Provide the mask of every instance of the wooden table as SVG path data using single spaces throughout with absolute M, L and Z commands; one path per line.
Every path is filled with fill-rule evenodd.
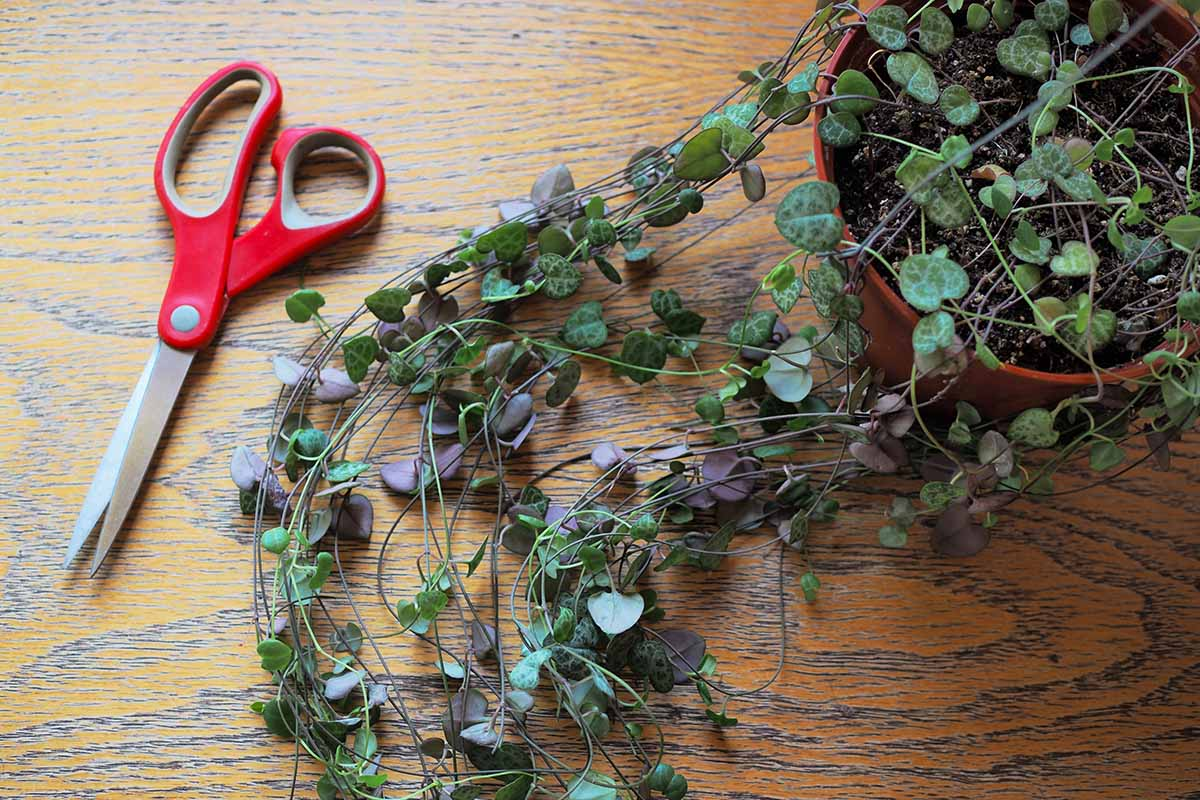
M 638 145 L 666 141 L 730 87 L 735 72 L 781 51 L 806 3 L 721 1 L 518 3 L 38 4 L 10 0 L 0 12 L 0 332 L 0 436 L 4 457 L 0 535 L 0 796 L 27 798 L 251 798 L 288 796 L 291 747 L 268 735 L 247 705 L 271 691 L 253 655 L 250 534 L 227 476 L 231 447 L 264 437 L 276 389 L 269 356 L 300 351 L 312 332 L 284 320 L 283 299 L 296 287 L 300 269 L 270 281 L 236 302 L 215 347 L 199 356 L 150 481 L 114 561 L 93 581 L 59 563 L 90 476 L 152 343 L 154 318 L 172 254 L 172 239 L 151 187 L 151 167 L 161 134 L 181 101 L 213 69 L 236 58 L 257 58 L 277 71 L 286 89 L 283 124 L 343 124 L 375 143 L 389 171 L 386 213 L 367 233 L 307 261 L 302 274 L 342 314 L 401 267 L 452 242 L 458 227 L 494 220 L 494 200 L 522 196 L 543 169 L 565 161 L 583 181 L 616 169 Z M 705 720 L 697 696 L 683 689 L 656 703 L 678 730 L 669 752 L 698 797 L 1162 798 L 1200 797 L 1200 468 L 1195 445 L 1181 448 L 1172 474 L 1139 469 L 1115 486 L 1014 508 L 984 554 L 966 562 L 934 557 L 921 530 L 904 551 L 885 551 L 875 542 L 880 507 L 901 484 L 871 484 L 873 492 L 847 496 L 843 522 L 814 535 L 811 558 L 824 583 L 818 603 L 805 605 L 795 585 L 803 565 L 784 559 L 791 647 L 780 683 L 731 711 L 742 724 L 720 732 Z M 741 299 L 726 297 L 735 277 L 761 273 L 786 251 L 770 223 L 774 200 L 807 168 L 808 132 L 783 135 L 762 159 L 773 193 L 748 213 L 736 187 L 725 187 L 689 224 L 654 236 L 669 258 L 652 285 L 677 287 L 719 326 L 728 325 Z M 661 587 L 672 618 L 706 632 L 731 684 L 746 688 L 774 668 L 771 560 L 742 556 L 711 578 L 690 573 Z M 529 468 L 679 416 L 654 394 L 589 371 L 590 403 L 571 405 L 538 430 Z M 305 186 L 356 192 L 355 174 L 326 164 Z M 264 154 L 251 188 L 250 220 L 263 212 L 274 180 Z M 397 657 L 429 688 L 428 655 L 401 641 Z M 628 310 L 644 307 L 650 280 L 632 281 L 611 303 Z M 222 171 L 226 154 L 201 151 L 188 177 L 211 178 Z M 534 304 L 520 313 L 527 324 L 553 319 L 551 309 Z M 303 767 L 299 797 L 313 797 L 314 772 Z

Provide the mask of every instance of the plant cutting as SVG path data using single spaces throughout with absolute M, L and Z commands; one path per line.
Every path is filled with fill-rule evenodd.
M 1116 128 L 1119 112 L 1091 107 L 1083 81 L 1150 80 L 1146 93 L 1186 103 L 1191 84 L 1175 63 L 1108 62 L 1150 23 L 1150 17 L 1104 4 L 1075 16 L 1061 4 L 1012 7 L 1002 2 L 861 12 L 847 4 L 827 5 L 807 21 L 784 56 L 739 73 L 741 84 L 673 143 L 636 152 L 624 169 L 580 189 L 565 166 L 546 171 L 526 199 L 501 204 L 501 224 L 467 228 L 447 251 L 403 271 L 338 322 L 312 287 L 288 298 L 287 316 L 320 329 L 310 351 L 274 362 L 282 390 L 266 458 L 239 448 L 231 468 L 244 511 L 255 516 L 259 660 L 277 681 L 273 695 L 254 705 L 268 727 L 323 764 L 319 797 L 382 797 L 386 791 L 453 799 L 685 797 L 689 782 L 664 757 L 670 730 L 655 704 L 691 686 L 712 725 L 737 726 L 731 701 L 749 692 L 721 673 L 702 632 L 676 626 L 650 581 L 666 569 L 718 570 L 727 556 L 775 548 L 779 555 L 781 665 L 788 638 L 783 599 L 786 556 L 799 554 L 798 592 L 815 601 L 821 584 L 805 550 L 811 535 L 837 516 L 836 489 L 852 480 L 916 467 L 925 480 L 917 499 L 894 498 L 881 516 L 880 544 L 903 548 L 911 526 L 928 522 L 937 552 L 968 556 L 986 545 L 998 510 L 1024 493 L 1050 492 L 1053 470 L 1082 452 L 1099 473 L 1123 466 L 1125 438 L 1146 432 L 1156 457 L 1197 418 L 1200 374 L 1190 356 L 1194 256 L 1190 158 L 1181 177 L 1164 177 L 1158 130 Z M 767 196 L 760 156 L 813 112 L 824 158 L 851 159 L 790 191 L 776 209 L 776 226 L 797 249 L 753 283 L 733 325 L 718 333 L 691 299 L 670 286 L 656 288 L 644 313 L 619 317 L 599 301 L 572 299 L 586 281 L 622 282 L 632 269 L 651 279 L 654 249 L 642 236 L 701 212 L 710 187 L 736 172 L 750 203 Z M 605 442 L 525 481 L 511 465 L 537 443 L 537 419 L 588 401 L 579 390 L 585 361 L 607 364 L 618 381 L 681 383 L 694 419 L 630 443 Z M 1025 351 L 1004 348 L 1009 328 L 1042 338 L 1047 359 L 1086 359 L 1088 388 L 1041 406 L 1030 398 L 1015 419 L 992 421 L 962 397 L 976 363 L 990 374 L 1014 372 Z M 416 636 L 428 649 L 427 671 L 444 691 L 439 729 L 421 728 L 388 666 L 383 636 Z M 1032 81 L 1011 98 L 985 96 L 961 71 L 955 89 L 940 66 L 975 34 L 990 38 L 1011 88 Z M 880 307 L 867 289 L 873 276 L 922 315 L 902 335 L 908 365 L 898 373 L 877 353 L 887 334 L 871 322 Z M 883 158 L 896 155 L 871 181 L 887 205 L 850 220 L 851 186 L 841 182 L 858 158 Z M 381 493 L 400 508 L 375 556 L 368 596 L 344 552 L 372 538 Z M 401 527 L 421 535 L 416 586 L 384 581 Z M 537 294 L 562 304 L 562 320 L 536 330 L 521 325 L 520 305 Z M 1141 274 L 1153 293 L 1116 308 L 1103 291 Z M 395 622 L 387 631 L 365 631 L 359 602 L 380 602 Z M 1108 381 L 1123 365 L 1120 347 L 1142 358 L 1147 373 L 1120 387 Z M 806 295 L 824 324 L 789 326 L 785 318 Z M 853 40 L 871 51 L 860 67 L 831 68 Z M 483 532 L 460 519 L 471 504 L 488 506 L 492 523 Z M 548 724 L 561 718 L 576 733 L 577 749 L 563 748 Z M 904 132 L 888 128 L 888 114 L 923 121 Z M 976 259 L 961 256 L 973 236 L 984 238 Z M 1014 130 L 1026 151 L 1019 158 L 1004 136 Z M 952 399 L 953 417 L 932 413 Z M 1147 240 L 1132 256 L 1130 236 Z

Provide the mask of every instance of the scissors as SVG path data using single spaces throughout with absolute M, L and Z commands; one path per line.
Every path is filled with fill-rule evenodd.
M 177 113 L 157 152 L 154 177 L 156 191 L 173 229 L 176 245 L 174 264 L 158 318 L 158 340 L 123 413 L 86 496 L 63 565 L 70 564 L 103 517 L 91 571 L 94 577 L 119 533 L 133 503 L 196 352 L 211 342 L 230 299 L 301 257 L 361 229 L 376 214 L 381 204 L 385 181 L 381 159 L 365 140 L 350 132 L 330 127 L 289 128 L 281 133 L 272 151 L 271 162 L 278 175 L 277 191 L 269 211 L 251 230 L 235 237 L 246 187 L 257 153 L 282 105 L 282 90 L 275 74 L 253 62 L 236 62 L 221 69 L 202 83 Z M 259 83 L 259 92 L 217 199 L 199 207 L 182 200 L 176 190 L 176 173 L 185 140 L 202 111 L 229 86 L 248 79 Z M 367 174 L 367 190 L 358 207 L 340 216 L 313 216 L 301 209 L 295 195 L 296 170 L 303 159 L 314 150 L 329 147 L 345 149 L 361 160 Z

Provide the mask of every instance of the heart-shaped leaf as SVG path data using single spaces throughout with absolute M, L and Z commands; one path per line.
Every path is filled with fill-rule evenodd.
M 1096 471 L 1105 471 L 1120 464 L 1125 459 L 1125 453 L 1121 448 L 1111 441 L 1097 441 L 1092 446 L 1089 453 L 1089 467 Z
M 369 368 L 375 363 L 375 358 L 379 349 L 377 341 L 370 334 L 360 334 L 345 341 L 342 345 L 343 357 L 346 368 L 346 373 L 352 382 L 357 383 L 365 378 Z
M 1058 176 L 1068 176 L 1074 172 L 1075 168 L 1069 155 L 1063 146 L 1054 142 L 1044 142 L 1035 149 L 1030 158 L 1036 175 L 1045 180 L 1050 180 Z
M 1088 10 L 1088 28 L 1094 42 L 1101 42 L 1120 29 L 1124 19 L 1124 13 L 1121 4 L 1118 0 L 1093 0 Z
M 954 321 L 952 316 L 944 311 L 937 311 L 920 319 L 914 328 L 912 335 L 912 342 L 915 351 L 919 353 L 931 353 L 950 346 L 953 342 L 954 336 Z
M 537 265 L 545 277 L 545 282 L 542 288 L 543 294 L 553 299 L 564 299 L 575 293 L 582 284 L 582 274 L 575 265 L 563 257 L 552 253 L 539 255 Z
M 953 42 L 953 24 L 949 16 L 935 6 L 928 6 L 921 12 L 918 42 L 921 49 L 927 53 L 934 55 L 941 53 L 948 49 Z
M 1089 46 L 1095 43 L 1090 30 L 1086 24 L 1081 23 L 1072 26 L 1069 36 L 1071 42 L 1077 46 L 1084 47 Z
M 982 435 L 977 446 L 977 453 L 980 465 L 993 468 L 999 477 L 1004 478 L 1011 474 L 1015 465 L 1014 455 L 1011 446 L 1006 438 L 996 430 L 989 430 Z
M 577 349 L 593 348 L 602 346 L 608 338 L 608 330 L 602 316 L 602 304 L 598 301 L 587 301 L 580 306 L 567 317 L 562 330 L 563 340 L 570 346 Z
M 983 550 L 989 542 L 990 535 L 987 529 L 972 522 L 965 503 L 961 502 L 950 506 L 939 517 L 930 540 L 931 547 L 939 554 L 954 557 L 969 557 Z
M 1048 47 L 1045 41 L 1035 36 L 1026 34 L 1014 36 L 1001 40 L 997 46 L 997 57 L 1002 66 L 1010 73 L 1044 81 L 1051 74 L 1052 60 Z
M 967 88 L 959 84 L 954 84 L 944 89 L 938 105 L 950 124 L 957 126 L 965 126 L 973 124 L 980 114 L 980 107 Z
M 819 252 L 833 250 L 841 243 L 845 223 L 834 212 L 840 200 L 840 195 L 836 185 L 823 181 L 813 181 L 799 185 L 789 192 L 777 207 L 775 220 L 778 231 L 792 244 L 809 252 Z
M 1038 176 L 1031 159 L 1027 159 L 1019 165 L 1013 172 L 1018 191 L 1030 199 L 1034 199 L 1044 194 L 1048 188 L 1048 183 Z
M 903 8 L 897 5 L 884 5 L 876 8 L 867 15 L 866 24 L 867 31 L 871 38 L 887 49 L 895 51 L 901 50 L 907 45 L 908 37 L 905 30 L 908 22 L 908 12 Z
M 624 338 L 619 359 L 623 363 L 613 369 L 640 384 L 652 380 L 665 364 L 667 353 L 666 339 L 649 331 L 641 330 L 629 332 Z
M 807 397 L 812 388 L 813 378 L 807 367 L 811 363 L 813 344 L 810 338 L 797 334 L 785 341 L 767 361 L 769 368 L 764 378 L 767 387 L 777 398 L 786 402 L 800 402 Z
M 623 594 L 616 591 L 608 591 L 591 595 L 587 601 L 588 612 L 596 626 L 607 635 L 614 636 L 631 628 L 639 621 L 645 606 L 645 600 L 640 593 Z
M 868 113 L 876 106 L 879 93 L 874 84 L 866 74 L 858 70 L 852 69 L 846 69 L 841 72 L 834 86 L 834 92 L 835 98 L 831 105 L 834 112 L 846 112 L 858 116 Z
M 1054 184 L 1072 199 L 1080 202 L 1092 200 L 1102 205 L 1106 202 L 1106 196 L 1092 177 L 1088 173 L 1077 171 L 1066 177 L 1054 177 Z
M 722 150 L 722 131 L 715 127 L 700 131 L 687 142 L 677 157 L 674 166 L 674 174 L 682 180 L 704 181 L 717 177 L 729 166 L 729 161 Z
M 1200 217 L 1188 214 L 1176 216 L 1166 222 L 1163 228 L 1163 232 L 1176 248 L 1188 252 L 1195 250 L 1200 244 Z
M 757 311 L 750 314 L 748 318 L 736 320 L 730 327 L 729 340 L 731 344 L 758 347 L 766 344 L 772 336 L 777 319 L 777 315 L 770 311 Z
M 1037 448 L 1045 448 L 1053 446 L 1058 440 L 1059 434 L 1054 428 L 1054 417 L 1049 410 L 1039 408 L 1032 408 L 1024 411 L 1015 418 L 1009 427 L 1008 438 L 1014 442 Z
M 788 91 L 793 93 L 808 92 L 814 91 L 816 87 L 816 83 L 820 73 L 820 67 L 816 62 L 812 62 L 794 76 L 787 85 Z
M 1016 194 L 1016 182 L 1010 175 L 999 175 L 991 186 L 984 186 L 979 193 L 980 200 L 983 205 L 991 209 L 1002 218 L 1008 216 L 1011 211 Z
M 886 67 L 889 77 L 899 85 L 903 91 L 918 101 L 927 104 L 937 103 L 940 94 L 936 78 L 932 68 L 926 60 L 917 54 L 909 52 L 899 52 L 888 56 Z
M 1069 9 L 1067 0 L 1043 0 L 1034 7 L 1034 17 L 1039 26 L 1047 32 L 1061 32 L 1069 17 Z
M 365 305 L 381 322 L 392 323 L 401 322 L 405 316 L 405 307 L 411 300 L 411 294 L 406 288 L 397 286 L 380 289 L 365 298 Z
M 306 322 L 314 316 L 318 314 L 318 310 L 325 305 L 325 299 L 320 292 L 310 289 L 301 289 L 292 293 L 285 301 L 285 311 L 291 320 L 298 323 Z
M 530 193 L 530 201 L 537 206 L 549 204 L 556 200 L 551 206 L 550 210 L 557 214 L 565 214 L 570 210 L 571 202 L 568 196 L 576 190 L 572 175 L 568 167 L 560 164 L 550 168 L 536 179 Z
M 286 668 L 291 662 L 293 651 L 289 645 L 277 639 L 265 639 L 258 644 L 256 653 L 260 656 L 262 669 L 272 672 L 280 671 Z
M 1014 239 L 1009 244 L 1010 251 L 1020 260 L 1036 264 L 1046 264 L 1050 258 L 1051 241 L 1047 238 L 1040 238 L 1031 224 L 1023 218 L 1017 227 Z
M 689 630 L 683 629 L 666 629 L 659 632 L 659 636 L 663 642 L 674 671 L 676 685 L 689 683 L 689 674 L 698 670 L 706 652 L 706 642 L 703 637 Z
M 952 163 L 956 168 L 965 169 L 973 159 L 973 153 L 969 142 L 965 136 L 959 135 L 953 135 L 946 138 L 939 147 L 939 151 L 944 161 Z
M 575 245 L 565 230 L 555 225 L 550 225 L 540 231 L 538 235 L 538 250 L 540 254 L 553 253 L 567 258 L 573 252 Z
M 1074 277 L 1090 275 L 1100 263 L 1099 256 L 1084 242 L 1072 240 L 1063 244 L 1061 254 L 1051 258 L 1050 267 L 1054 273 L 1065 276 Z
M 490 235 L 496 258 L 507 263 L 513 263 L 521 259 L 525 252 L 528 241 L 528 228 L 524 222 L 516 220 L 504 224 L 492 231 Z
M 985 6 L 979 3 L 971 3 L 968 7 L 966 18 L 968 29 L 973 32 L 978 32 L 983 30 L 987 25 L 990 20 L 990 14 Z
M 831 147 L 840 148 L 852 146 L 860 139 L 862 131 L 861 124 L 856 116 L 848 111 L 837 111 L 823 117 L 818 124 L 818 133 L 822 141 Z
M 546 393 L 546 404 L 550 407 L 558 407 L 567 401 L 578 385 L 581 374 L 581 368 L 578 362 L 574 360 L 567 360 L 560 365 L 555 376 L 555 380 Z
M 938 311 L 943 300 L 955 300 L 964 296 L 969 288 L 969 279 L 965 270 L 953 260 L 937 254 L 914 254 L 905 259 L 900 268 L 900 285 L 903 296 L 913 307 L 926 312 Z

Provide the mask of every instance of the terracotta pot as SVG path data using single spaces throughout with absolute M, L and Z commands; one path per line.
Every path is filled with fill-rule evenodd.
M 970 402 L 985 416 L 999 419 L 1033 407 L 1047 407 L 1096 382 L 1092 372 L 1061 374 L 1045 372 L 1005 364 L 991 371 L 973 357 L 964 375 L 959 376 L 944 398 L 943 408 L 952 408 L 955 400 Z M 872 335 L 865 361 L 883 372 L 888 383 L 908 382 L 913 362 L 911 333 L 920 316 L 892 289 L 874 267 L 867 268 L 861 295 L 865 309 L 859 323 Z M 1123 0 L 1127 9 L 1138 14 L 1153 6 L 1169 6 L 1152 22 L 1153 31 L 1177 50 L 1192 38 L 1192 25 L 1167 3 L 1156 0 Z M 825 70 L 835 76 L 847 68 L 864 69 L 869 55 L 880 48 L 860 26 L 845 36 Z M 833 149 L 825 147 L 815 129 L 824 115 L 825 105 L 817 106 L 813 118 L 814 157 L 818 179 L 835 183 Z M 1107 384 L 1142 378 L 1149 374 L 1148 368 L 1139 361 L 1113 370 L 1103 378 Z M 947 386 L 946 378 L 926 378 L 918 382 L 918 396 L 930 398 Z M 1200 85 L 1200 68 L 1191 60 L 1179 67 L 1195 84 Z M 911 11 L 920 8 L 926 0 L 904 0 L 900 3 Z M 822 98 L 832 92 L 832 81 L 826 77 L 819 88 Z M 1088 2 L 1071 2 L 1073 10 L 1086 16 Z M 1194 92 L 1191 101 L 1200 114 L 1200 100 Z M 855 241 L 847 228 L 844 238 Z M 880 179 L 892 180 L 892 175 L 880 175 Z

